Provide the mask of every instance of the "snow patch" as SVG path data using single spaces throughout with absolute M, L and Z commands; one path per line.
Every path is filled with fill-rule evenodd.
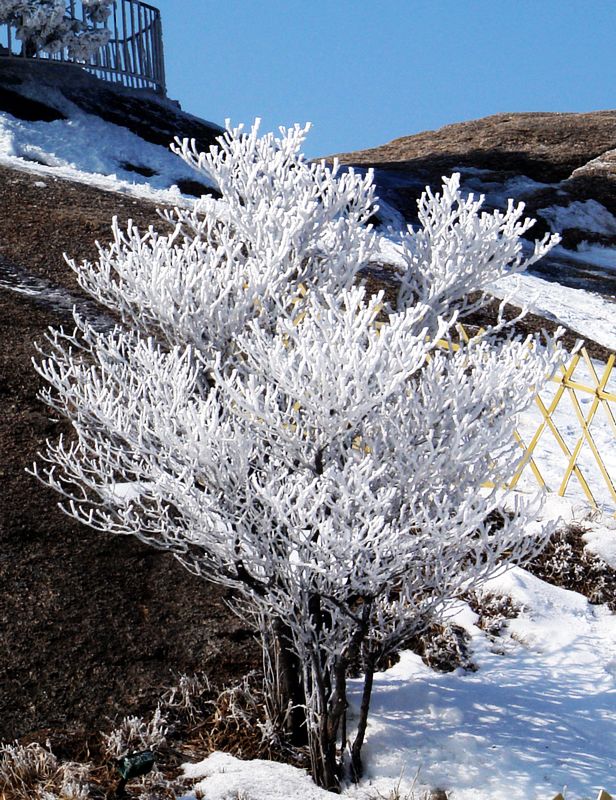
M 566 249 L 561 246 L 555 247 L 552 254 L 565 258 L 589 265 L 597 266 L 609 270 L 616 270 L 616 247 L 610 247 L 584 241 L 577 246 L 576 250 L 572 250 Z
M 606 235 L 616 235 L 616 217 L 600 203 L 592 199 L 582 201 L 573 201 L 567 206 L 551 206 L 537 210 L 537 214 L 547 221 L 555 233 L 574 228 L 585 230 L 589 232 Z
M 585 290 L 566 287 L 531 274 L 520 274 L 501 279 L 489 288 L 491 294 L 521 307 L 526 307 L 530 311 L 554 320 L 579 333 L 581 338 L 585 336 L 612 350 L 616 347 L 616 304 L 597 294 Z
M 202 173 L 198 174 L 167 148 L 147 142 L 127 129 L 73 108 L 69 119 L 50 122 L 25 122 L 5 113 L 0 113 L 0 164 L 30 172 L 43 176 L 49 175 L 83 183 L 110 191 L 120 192 L 167 204 L 185 204 L 186 201 L 177 186 L 177 181 L 198 179 L 206 185 L 208 181 Z M 136 164 L 154 173 L 149 177 L 125 168 L 124 164 Z
M 183 765 L 184 779 L 201 779 L 195 786 L 192 792 L 182 796 L 181 800 L 194 800 L 198 791 L 209 800 L 231 800 L 231 798 L 246 798 L 246 800 L 331 800 L 338 796 L 316 786 L 309 775 L 302 771 L 289 765 L 261 760 L 243 761 L 225 753 L 215 752 L 199 763 Z
M 590 530 L 583 534 L 583 538 L 586 543 L 586 549 L 606 562 L 612 569 L 616 570 L 616 520 L 605 520 L 605 524 L 595 526 Z

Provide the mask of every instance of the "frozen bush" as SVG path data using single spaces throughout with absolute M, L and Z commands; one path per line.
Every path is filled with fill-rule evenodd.
M 166 691 L 162 697 L 160 705 L 175 717 L 179 717 L 183 721 L 194 722 L 197 716 L 203 713 L 205 707 L 210 707 L 212 700 L 212 691 L 210 683 L 206 675 L 202 674 L 189 676 L 183 673 L 179 678 L 177 683 Z
M 176 150 L 218 186 L 223 199 L 203 198 L 193 208 L 166 215 L 174 227 L 170 235 L 113 225 L 113 243 L 101 249 L 98 263 L 72 264 L 82 287 L 122 320 L 111 332 L 99 332 L 75 314 L 75 331 L 51 330 L 37 368 L 48 384 L 44 400 L 73 423 L 73 437 L 49 445 L 37 474 L 62 494 L 64 511 L 98 531 L 134 536 L 173 555 L 192 573 L 232 588 L 234 608 L 260 632 L 264 656 L 265 692 L 271 719 L 310 751 L 314 778 L 325 788 L 338 787 L 346 748 L 346 678 L 359 662 L 365 676 L 364 693 L 350 755 L 354 774 L 358 774 L 375 667 L 411 639 L 428 620 L 436 621 L 452 599 L 509 564 L 522 562 L 541 547 L 541 531 L 528 529 L 529 510 L 518 502 L 513 514 L 499 514 L 501 494 L 479 490 L 486 480 L 502 487 L 515 470 L 519 452 L 512 436 L 515 418 L 562 356 L 554 343 L 508 335 L 503 320 L 456 350 L 453 346 L 457 314 L 487 302 L 481 290 L 503 274 L 522 270 L 542 256 L 556 240 L 544 239 L 525 257 L 520 239 L 532 224 L 512 202 L 506 212 L 482 212 L 482 198 L 462 195 L 457 175 L 445 180 L 441 193 L 426 192 L 419 202 L 419 227 L 398 237 L 404 261 L 396 300 L 371 295 L 355 279 L 378 255 L 378 243 L 368 223 L 376 208 L 372 175 L 306 161 L 300 152 L 306 129 L 297 127 L 261 137 L 256 126 L 249 132 L 231 128 L 206 155 L 185 140 Z
M 76 19 L 70 15 L 66 0 L 0 0 L 0 23 L 8 23 L 16 28 L 16 37 L 23 42 L 26 55 L 32 56 L 41 51 L 52 54 L 67 48 L 69 56 L 80 61 L 87 61 L 98 49 L 109 41 L 110 33 L 105 27 L 96 27 L 106 22 L 115 0 L 82 0 L 84 19 Z
M 113 730 L 108 734 L 102 734 L 103 750 L 109 758 L 116 760 L 135 751 L 150 750 L 155 750 L 165 743 L 169 730 L 167 721 L 159 705 L 149 721 L 144 721 L 141 717 L 129 716 L 124 718 L 118 727 Z

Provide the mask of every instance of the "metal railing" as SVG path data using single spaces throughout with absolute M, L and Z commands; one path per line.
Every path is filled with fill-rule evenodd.
M 0 56 L 11 58 L 24 58 L 76 64 L 104 80 L 119 83 L 131 88 L 148 88 L 164 95 L 166 91 L 161 18 L 159 9 L 139 0 L 115 0 L 110 16 L 105 24 L 94 25 L 94 28 L 110 30 L 110 40 L 86 61 L 78 60 L 69 56 L 67 48 L 51 54 L 40 51 L 30 55 L 21 41 L 16 38 L 15 29 L 11 24 L 0 25 Z M 67 0 L 67 18 L 86 20 L 82 0 Z

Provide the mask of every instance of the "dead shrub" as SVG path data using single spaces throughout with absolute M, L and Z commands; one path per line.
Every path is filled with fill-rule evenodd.
M 551 584 L 583 594 L 593 604 L 607 604 L 612 612 L 616 612 L 616 572 L 605 563 L 602 559 L 586 550 L 583 536 L 586 531 L 585 527 L 578 523 L 572 523 L 554 534 L 541 554 L 525 567 L 528 571 Z
M 90 796 L 90 788 L 87 780 L 90 770 L 90 765 L 71 762 L 59 762 L 51 750 L 37 743 L 24 744 L 0 745 L 0 790 L 3 800 L 87 800 Z

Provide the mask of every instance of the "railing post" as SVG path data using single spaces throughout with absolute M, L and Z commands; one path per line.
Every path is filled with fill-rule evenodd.
M 153 15 L 151 31 L 152 51 L 152 77 L 159 93 L 166 95 L 166 83 L 164 57 L 164 49 L 162 31 L 162 25 L 160 11 L 155 9 Z
M 110 44 L 113 44 L 114 52 L 114 57 L 113 62 L 117 69 L 121 62 L 121 53 L 119 41 L 118 21 L 117 12 L 117 1 L 113 6 L 113 32 L 112 39 Z

